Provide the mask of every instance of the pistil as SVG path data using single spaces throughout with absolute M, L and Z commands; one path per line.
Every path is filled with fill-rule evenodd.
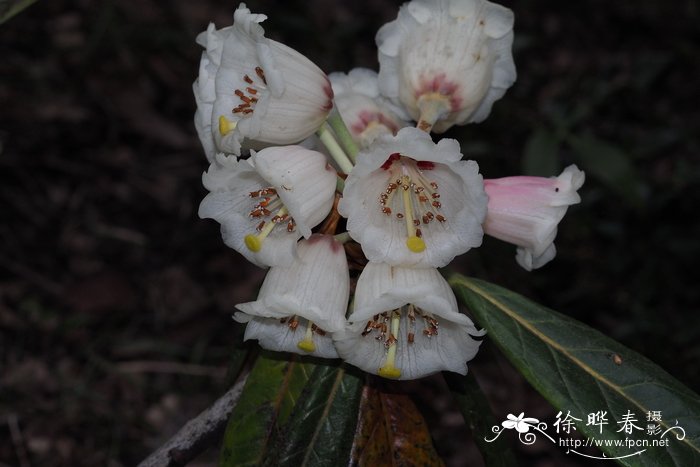
M 437 183 L 426 179 L 423 172 L 434 169 L 435 164 L 431 162 L 416 162 L 397 153 L 391 155 L 380 168 L 391 172 L 390 181 L 379 197 L 379 204 L 382 213 L 405 223 L 407 237 L 405 243 L 407 248 L 414 253 L 421 253 L 427 248 L 423 236 L 422 226 L 426 228 L 435 220 L 440 224 L 445 223 L 447 219 L 444 215 L 439 213 L 442 207 Z M 394 177 L 398 171 L 394 164 L 398 164 L 401 175 Z M 397 191 L 401 191 L 401 196 L 394 202 Z
M 391 318 L 390 336 L 387 340 L 385 345 L 388 345 L 387 357 L 384 366 L 379 368 L 378 373 L 381 376 L 392 379 L 398 379 L 401 375 L 401 370 L 395 366 L 397 343 L 397 337 L 399 332 L 399 328 L 401 316 L 400 311 L 393 311 Z
M 259 234 L 249 234 L 245 236 L 244 240 L 247 247 L 250 251 L 257 252 L 261 250 L 265 238 L 270 234 L 277 224 L 287 219 L 288 218 L 288 214 L 287 208 L 283 206 L 284 207 L 280 208 L 269 222 L 262 221 L 258 226 L 259 230 Z M 287 230 L 289 231 L 289 225 Z
M 316 347 L 313 341 L 314 324 L 310 321 L 308 321 L 306 330 L 304 338 L 298 342 L 297 347 L 302 350 L 309 353 L 315 351 Z
M 411 189 L 411 184 L 410 177 L 404 176 L 402 180 L 403 198 L 406 226 L 408 237 L 406 241 L 406 245 L 409 250 L 416 253 L 419 253 L 425 250 L 425 242 L 416 234 L 418 233 L 414 221 L 413 208 L 410 189 Z

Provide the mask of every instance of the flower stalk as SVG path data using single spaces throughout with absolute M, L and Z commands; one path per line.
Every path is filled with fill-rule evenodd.
M 339 142 L 345 150 L 347 155 L 352 162 L 355 163 L 359 149 L 339 112 L 335 104 L 333 109 L 330 113 L 327 122 L 334 132 Z
M 318 137 L 328 150 L 331 156 L 338 165 L 338 166 L 343 173 L 348 174 L 353 170 L 353 163 L 336 139 L 331 128 L 328 123 L 324 123 L 317 132 Z

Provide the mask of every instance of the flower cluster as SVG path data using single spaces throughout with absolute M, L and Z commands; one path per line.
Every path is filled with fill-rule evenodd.
M 303 55 L 266 37 L 260 24 L 267 17 L 251 13 L 243 3 L 235 12 L 233 25 L 218 30 L 212 25 L 196 39 L 205 48 L 194 90 L 197 106 L 194 122 L 210 165 L 202 180 L 209 193 L 200 204 L 199 217 L 217 220 L 225 243 L 258 266 L 270 268 L 256 301 L 237 305 L 234 320 L 246 324 L 245 339 L 255 339 L 266 349 L 341 359 L 366 371 L 394 379 L 413 379 L 444 370 L 465 374 L 485 332 L 460 311 L 453 292 L 438 270 L 459 255 L 480 246 L 484 233 L 517 246 L 516 261 L 527 270 L 540 267 L 555 257 L 554 238 L 568 206 L 577 203 L 585 175 L 572 165 L 557 177 L 511 177 L 484 180 L 475 161 L 465 160 L 456 139 L 433 140 L 430 132 L 441 133 L 453 126 L 483 121 L 516 78 L 512 56 L 513 16 L 511 10 L 484 0 L 412 0 L 402 6 L 396 19 L 378 30 L 379 72 L 361 68 L 327 75 Z

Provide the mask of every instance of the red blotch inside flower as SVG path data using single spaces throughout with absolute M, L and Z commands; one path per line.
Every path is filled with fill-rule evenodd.
M 393 162 L 399 160 L 401 156 L 400 153 L 394 153 L 390 155 L 390 156 L 380 167 L 384 170 L 388 170 L 391 166 Z
M 459 85 L 447 79 L 445 73 L 441 73 L 436 75 L 432 75 L 427 78 L 424 74 L 420 79 L 420 85 L 415 94 L 416 99 L 423 95 L 436 93 L 444 96 L 448 98 L 450 102 L 451 109 L 454 113 L 460 109 L 462 102 L 462 98 L 458 95 Z
M 364 110 L 359 113 L 357 121 L 351 125 L 352 131 L 357 135 L 361 134 L 370 124 L 374 122 L 382 125 L 387 128 L 395 135 L 399 129 L 396 124 L 382 113 Z
M 424 170 L 431 170 L 435 168 L 435 163 L 428 161 L 417 161 L 416 165 L 419 169 Z
M 334 94 L 331 85 L 329 81 L 326 81 L 326 83 L 323 88 L 324 94 L 328 97 L 328 101 L 326 103 L 322 108 L 323 112 L 328 112 L 333 109 L 333 100 Z

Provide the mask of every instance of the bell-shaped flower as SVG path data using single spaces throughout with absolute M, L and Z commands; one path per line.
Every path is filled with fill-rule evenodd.
M 311 236 L 311 229 L 320 223 L 330 211 L 334 200 L 337 176 L 335 170 L 328 165 L 323 154 L 298 146 L 269 147 L 256 153 L 246 160 L 237 160 L 218 154 L 208 171 L 203 174 L 203 184 L 210 192 L 203 200 L 199 208 L 199 217 L 211 218 L 220 223 L 224 243 L 245 256 L 248 260 L 259 266 L 290 264 L 293 260 L 298 238 Z
M 383 135 L 374 142 L 371 147 L 358 154 L 358 163 L 346 180 L 343 196 L 338 208 L 340 213 L 347 218 L 347 229 L 352 238 L 360 243 L 365 254 L 370 261 L 388 263 L 392 265 L 427 267 L 444 267 L 456 256 L 481 245 L 483 233 L 481 225 L 486 214 L 487 200 L 477 162 L 463 161 L 457 140 L 443 139 L 436 145 L 428 134 L 415 128 L 408 127 L 400 130 L 395 137 Z
M 333 337 L 338 353 L 345 361 L 370 373 L 393 379 L 414 379 L 444 370 L 467 374 L 466 362 L 474 357 L 481 343 L 471 336 L 483 336 L 486 331 L 479 331 L 467 316 L 459 312 L 455 296 L 445 280 L 436 269 L 393 267 L 383 263 L 369 263 L 360 275 L 355 292 L 353 311 L 348 319 L 348 325 L 341 331 L 334 333 Z
M 569 206 L 581 202 L 577 190 L 584 184 L 585 174 L 574 165 L 570 165 L 557 177 L 549 177 L 518 176 L 484 180 L 485 189 L 489 198 L 487 215 L 483 227 L 486 234 L 518 246 L 516 257 L 518 264 L 528 271 L 541 267 L 555 257 L 556 253 L 554 242 L 557 232 L 557 226 L 564 216 Z
M 395 135 L 399 129 L 408 125 L 409 116 L 403 114 L 400 109 L 381 96 L 379 92 L 376 72 L 365 68 L 355 68 L 347 74 L 336 72 L 329 75 L 334 94 L 334 100 L 337 108 L 355 141 L 361 148 L 366 148 L 381 134 Z
M 269 350 L 293 352 L 327 358 L 338 357 L 330 335 L 344 327 L 349 295 L 349 279 L 348 266 L 343 246 L 331 236 L 316 234 L 298 244 L 298 259 L 289 266 L 275 266 L 270 269 L 262 285 L 256 301 L 236 305 L 239 312 L 234 315 L 234 320 L 247 324 L 244 339 L 257 339 L 262 347 Z
M 333 92 L 327 77 L 316 65 L 300 53 L 278 42 L 265 38 L 261 22 L 267 19 L 265 15 L 252 13 L 241 3 L 234 15 L 234 25 L 218 30 L 212 25 L 198 37 L 198 42 L 206 48 L 200 67 L 200 75 L 194 86 L 198 109 L 195 119 L 195 124 L 206 151 L 210 154 L 209 144 L 212 140 L 217 152 L 240 155 L 242 146 L 257 148 L 257 143 L 288 144 L 297 143 L 315 132 L 323 123 L 332 107 Z
M 376 40 L 379 50 L 379 86 L 382 94 L 402 105 L 423 130 L 442 133 L 452 126 L 482 121 L 489 115 L 493 102 L 501 98 L 517 77 L 511 51 L 514 18 L 511 10 L 485 0 L 412 0 L 401 7 L 397 19 L 384 25 L 378 32 Z

